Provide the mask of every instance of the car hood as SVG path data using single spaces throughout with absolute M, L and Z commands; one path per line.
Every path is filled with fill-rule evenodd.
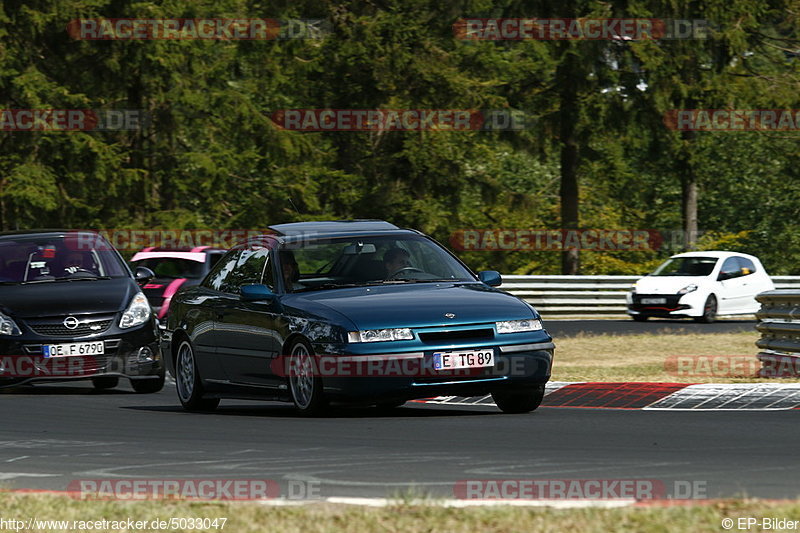
M 137 288 L 131 278 L 113 278 L 104 280 L 36 283 L 24 285 L 0 285 L 0 309 L 16 317 L 27 318 L 74 314 L 118 312 L 126 308 Z
M 514 296 L 478 283 L 459 284 L 447 283 L 422 283 L 417 284 L 386 286 L 378 286 L 338 289 L 292 295 L 299 300 L 293 303 L 303 308 L 302 301 L 327 307 L 346 317 L 360 330 L 393 327 L 423 327 L 492 322 L 502 320 L 532 318 L 534 313 L 531 307 Z M 446 313 L 455 314 L 453 318 L 444 317 Z
M 647 276 L 637 281 L 636 286 L 636 292 L 643 294 L 677 294 L 678 291 L 689 285 L 694 284 L 700 287 L 709 282 L 709 276 Z

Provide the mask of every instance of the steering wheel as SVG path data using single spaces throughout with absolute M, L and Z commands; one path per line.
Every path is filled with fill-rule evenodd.
M 415 267 L 409 267 L 404 267 L 396 271 L 390 275 L 387 279 L 396 279 L 396 277 L 400 274 L 404 272 L 416 272 L 423 273 L 424 271 Z
M 68 276 L 73 276 L 77 274 L 89 274 L 93 276 L 96 275 L 95 273 L 87 269 L 86 269 L 79 267 L 67 267 L 70 268 L 75 268 L 75 270 L 73 270 L 65 269 L 65 273 L 66 272 Z

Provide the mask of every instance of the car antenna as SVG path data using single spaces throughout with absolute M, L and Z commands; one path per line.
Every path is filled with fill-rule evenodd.
M 299 216 L 301 214 L 292 200 L 291 197 L 287 197 L 287 199 L 294 209 Z

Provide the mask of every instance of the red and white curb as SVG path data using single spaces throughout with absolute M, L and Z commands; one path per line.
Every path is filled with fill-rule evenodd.
M 612 382 L 553 382 L 547 384 L 543 407 L 564 407 L 587 408 L 664 410 L 788 410 L 800 408 L 800 383 L 686 384 L 682 383 Z M 491 396 L 475 397 L 441 396 L 419 401 L 429 404 L 473 406 L 495 406 Z

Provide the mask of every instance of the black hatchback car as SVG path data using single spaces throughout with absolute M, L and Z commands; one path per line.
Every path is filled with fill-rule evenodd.
M 116 386 L 120 377 L 129 378 L 135 392 L 152 393 L 163 389 L 165 374 L 159 350 L 159 332 L 154 315 L 138 284 L 147 282 L 154 275 L 147 269 L 137 269 L 135 278 L 117 251 L 97 233 L 80 231 L 39 231 L 0 234 L 0 387 L 30 382 L 91 379 L 96 389 L 106 389 Z

